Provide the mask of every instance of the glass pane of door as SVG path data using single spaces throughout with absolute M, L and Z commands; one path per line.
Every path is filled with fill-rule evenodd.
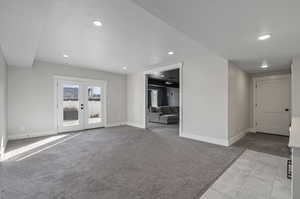
M 101 123 L 102 121 L 102 91 L 101 87 L 88 87 L 88 124 L 92 124 Z
M 74 84 L 64 83 L 63 86 L 63 125 L 64 127 L 75 126 L 80 124 L 79 117 L 80 106 L 79 95 L 79 85 Z

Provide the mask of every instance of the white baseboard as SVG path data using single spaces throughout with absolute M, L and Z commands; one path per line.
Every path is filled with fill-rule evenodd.
M 141 124 L 133 122 L 129 122 L 125 123 L 129 126 L 132 126 L 133 127 L 145 129 L 145 126 Z
M 250 128 L 249 127 L 248 132 L 252 133 L 256 133 L 256 129 L 254 128 Z
M 55 130 L 50 131 L 34 133 L 16 134 L 9 134 L 8 136 L 8 140 L 16 140 L 30 138 L 40 137 L 52 135 L 56 135 L 59 133 Z M 107 126 L 105 127 L 112 127 L 117 126 L 126 125 L 126 122 L 109 122 Z
M 126 125 L 126 122 L 108 122 L 107 126 L 105 127 L 114 127 L 119 126 Z
M 48 131 L 44 132 L 34 133 L 18 134 L 9 134 L 8 136 L 8 140 L 16 140 L 28 138 L 42 137 L 45 136 L 54 135 L 58 134 L 57 131 L 53 130 L 54 131 Z
M 229 145 L 232 145 L 233 144 L 245 136 L 247 132 L 247 130 L 243 130 L 245 131 L 242 131 L 236 135 L 229 138 Z
M 226 139 L 222 139 L 207 137 L 197 135 L 188 133 L 184 133 L 184 132 L 179 136 L 186 138 L 195 140 L 209 143 L 214 144 L 225 146 L 229 146 L 229 144 L 227 140 Z
M 255 132 L 253 128 L 250 128 L 246 129 L 242 131 L 236 135 L 230 138 L 229 141 L 229 145 L 232 145 L 233 144 L 242 138 L 248 133 L 251 132 Z

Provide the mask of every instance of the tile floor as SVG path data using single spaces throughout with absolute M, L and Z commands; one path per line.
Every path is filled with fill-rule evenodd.
M 287 158 L 267 154 L 248 150 L 247 150 L 237 159 L 238 160 L 231 165 L 223 175 L 219 177 L 216 181 L 200 199 L 290 199 L 291 181 L 286 178 L 286 164 Z

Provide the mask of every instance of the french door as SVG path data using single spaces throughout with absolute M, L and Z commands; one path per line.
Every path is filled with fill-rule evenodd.
M 104 127 L 106 118 L 105 117 L 106 95 L 105 82 L 99 81 L 87 80 L 57 79 L 57 98 L 57 124 L 58 132 L 79 131 L 77 130 L 89 129 L 93 128 Z

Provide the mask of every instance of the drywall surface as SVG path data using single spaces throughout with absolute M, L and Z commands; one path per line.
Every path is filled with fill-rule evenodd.
M 291 74 L 291 69 L 287 69 L 289 70 L 284 70 L 272 72 L 268 72 L 254 73 L 251 74 L 251 77 L 260 77 L 273 76 L 280 75 Z
M 144 121 L 145 113 L 145 109 L 144 105 L 145 101 L 145 81 L 144 74 L 142 73 L 136 73 L 127 76 L 127 90 L 126 88 L 127 94 L 127 124 L 137 127 L 142 128 L 146 127 L 145 126 L 145 119 Z
M 226 60 L 210 53 L 202 48 L 191 47 L 186 50 L 182 59 L 184 62 L 182 69 L 182 82 L 179 83 L 182 87 L 182 131 L 181 136 L 197 140 L 209 142 L 224 145 L 228 145 L 228 64 Z M 145 106 L 145 90 L 144 86 L 145 84 L 144 73 L 129 74 L 127 78 L 127 114 L 128 124 L 143 125 L 145 124 Z M 162 64 L 160 66 L 167 66 Z
M 7 140 L 7 66 L 0 47 L 0 153 L 1 155 L 3 151 L 4 152 L 6 146 Z
M 250 75 L 237 66 L 232 63 L 229 63 L 229 134 L 230 144 L 236 141 L 245 135 L 246 131 L 250 128 L 250 101 L 251 103 L 250 96 L 251 80 Z
M 291 82 L 292 86 L 292 122 L 292 130 L 290 138 L 294 140 L 290 140 L 290 144 L 294 142 L 293 146 L 296 143 L 300 143 L 299 136 L 298 136 L 300 132 L 299 129 L 295 128 L 296 124 L 293 122 L 300 117 L 300 64 L 300 57 L 296 57 L 293 59 L 292 68 L 292 78 Z M 300 148 L 293 148 L 292 155 L 293 172 L 292 181 L 292 199 L 295 199 L 300 198 L 300 189 L 299 191 L 300 183 L 300 152 Z
M 300 80 L 300 57 L 296 57 L 298 58 L 294 58 L 292 66 L 292 116 L 295 117 L 300 117 Z
M 107 81 L 107 117 L 108 125 L 116 125 L 124 123 L 126 120 L 126 95 L 125 91 L 126 87 L 126 76 L 122 74 L 116 74 L 112 73 L 86 69 L 72 66 L 55 64 L 43 62 L 35 62 L 32 68 L 9 67 L 8 74 L 8 132 L 10 137 L 18 137 L 18 135 L 23 135 L 50 134 L 55 131 L 54 120 L 55 109 L 54 106 L 54 76 L 64 76 L 82 78 L 101 80 Z

